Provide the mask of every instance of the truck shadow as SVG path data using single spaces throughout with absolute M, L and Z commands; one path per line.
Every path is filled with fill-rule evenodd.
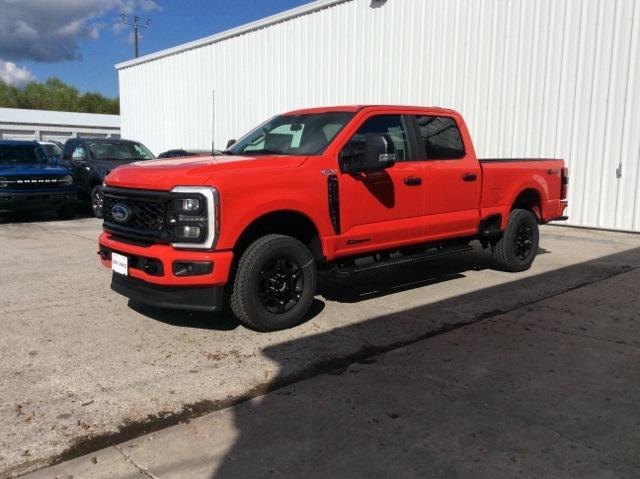
M 450 258 L 435 260 L 409 266 L 390 267 L 384 270 L 384 275 L 379 272 L 361 273 L 356 277 L 345 279 L 336 278 L 331 272 L 320 273 L 317 296 L 303 323 L 312 320 L 323 311 L 325 304 L 321 299 L 343 303 L 355 303 L 448 281 L 464 278 L 467 271 L 479 271 L 495 268 L 495 263 L 490 253 L 482 249 L 479 244 L 474 244 L 473 250 Z M 207 330 L 230 331 L 235 329 L 240 325 L 230 312 L 211 313 L 162 309 L 130 300 L 128 304 L 131 309 L 154 320 L 174 326 Z M 538 255 L 550 253 L 545 248 L 539 248 Z
M 0 224 L 22 224 L 31 223 L 54 222 L 68 222 L 76 220 L 93 218 L 93 214 L 88 209 L 79 207 L 74 218 L 70 219 L 62 219 L 58 217 L 55 211 L 23 211 L 11 213 L 0 212 Z
M 640 345 L 640 336 L 633 323 L 633 304 L 640 300 L 636 294 L 625 309 L 620 307 L 618 295 L 608 293 L 585 318 L 576 317 L 570 303 L 562 306 L 575 321 L 544 313 L 539 301 L 614 277 L 640 266 L 640 247 L 626 251 L 401 311 L 381 315 L 356 324 L 267 346 L 262 353 L 280 366 L 279 374 L 265 390 L 271 393 L 233 408 L 234 441 L 230 448 L 213 448 L 188 463 L 168 465 L 152 471 L 162 477 L 169 471 L 210 463 L 211 478 L 291 477 L 557 477 L 568 474 L 573 477 L 634 477 L 640 464 L 634 439 L 636 435 L 637 400 L 640 390 L 633 380 L 637 365 L 623 375 L 625 382 L 615 386 L 609 374 L 637 355 L 632 350 Z M 328 359 L 313 363 L 304 357 L 291 358 L 291 351 L 305 351 L 307 357 L 332 348 L 337 352 Z M 422 354 L 410 355 L 397 349 L 422 341 Z M 394 351 L 395 367 L 385 369 L 389 351 Z M 517 309 L 522 314 L 501 320 L 500 315 Z M 317 382 L 303 381 L 324 374 L 332 375 Z M 599 343 L 606 344 L 604 357 L 597 353 Z M 611 437 L 626 438 L 610 448 Z M 483 327 L 466 327 L 483 321 Z M 619 395 L 616 403 L 606 398 Z M 430 321 L 438 317 L 439 326 Z M 621 344 L 627 345 L 624 357 Z

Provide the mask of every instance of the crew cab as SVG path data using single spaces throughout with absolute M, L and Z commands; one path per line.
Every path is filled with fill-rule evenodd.
M 221 310 L 226 301 L 241 323 L 260 332 L 292 327 L 305 319 L 315 294 L 319 269 L 329 269 L 339 276 L 356 275 L 364 271 L 454 254 L 470 248 L 469 242 L 476 239 L 493 252 L 497 267 L 512 272 L 528 270 L 536 255 L 539 239 L 538 224 L 562 218 L 567 204 L 567 171 L 561 159 L 478 159 L 463 117 L 451 109 L 387 106 L 349 106 L 293 111 L 270 119 L 230 146 L 221 156 L 155 160 L 120 167 L 107 176 L 104 192 L 104 230 L 98 242 L 102 264 L 113 270 L 111 289 L 133 300 L 162 307 L 210 311 Z
M 153 154 L 141 143 L 129 140 L 110 138 L 76 138 L 67 140 L 64 147 L 60 164 L 68 167 L 71 171 L 75 184 L 82 199 L 91 206 L 94 216 L 102 218 L 102 183 L 111 170 L 121 165 L 147 160 L 154 158 Z
M 39 144 L 34 141 L 16 141 L 6 140 L 0 142 L 0 212 L 11 212 L 41 210 L 54 210 L 63 219 L 70 219 L 75 215 L 77 194 L 69 170 L 53 163 Z

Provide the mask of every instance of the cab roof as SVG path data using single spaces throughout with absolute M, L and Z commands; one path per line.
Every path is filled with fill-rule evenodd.
M 454 110 L 438 107 L 419 106 L 401 105 L 369 104 L 365 105 L 348 105 L 336 106 L 318 107 L 295 110 L 284 113 L 288 115 L 313 114 L 327 112 L 351 112 L 355 113 L 370 108 L 383 108 L 403 110 L 421 110 L 440 111 L 444 113 L 452 113 Z
M 34 140 L 0 140 L 0 146 L 30 146 L 39 145 L 39 143 Z

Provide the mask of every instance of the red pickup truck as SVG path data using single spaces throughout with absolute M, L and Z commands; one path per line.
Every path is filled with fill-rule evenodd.
M 98 242 L 102 263 L 113 270 L 112 289 L 132 300 L 169 308 L 215 311 L 228 304 L 241 323 L 260 332 L 290 327 L 303 321 L 315 296 L 318 271 L 326 268 L 341 276 L 453 254 L 469 248 L 469 242 L 478 239 L 485 248 L 491 248 L 498 268 L 514 272 L 529 269 L 538 249 L 538 224 L 565 217 L 568 176 L 562 159 L 478 159 L 464 121 L 456 111 L 438 108 L 386 106 L 352 106 L 297 110 L 270 119 L 236 142 L 232 141 L 223 155 L 147 161 L 118 167 L 107 176 L 104 189 L 104 231 Z

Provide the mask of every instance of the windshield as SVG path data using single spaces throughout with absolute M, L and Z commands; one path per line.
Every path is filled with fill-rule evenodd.
M 154 159 L 153 154 L 145 147 L 141 143 L 117 141 L 96 141 L 87 143 L 93 159 L 104 160 L 129 160 L 136 161 Z
M 45 152 L 47 156 L 60 156 L 62 152 L 60 148 L 56 145 L 52 144 L 43 144 L 41 146 Z
M 321 155 L 333 139 L 352 118 L 355 113 L 347 112 L 328 112 L 326 113 L 277 116 L 255 129 L 226 151 L 227 154 L 242 155 L 274 154 L 279 155 Z
M 21 163 L 30 163 L 45 162 L 46 160 L 40 148 L 36 145 L 0 145 L 0 164 Z

